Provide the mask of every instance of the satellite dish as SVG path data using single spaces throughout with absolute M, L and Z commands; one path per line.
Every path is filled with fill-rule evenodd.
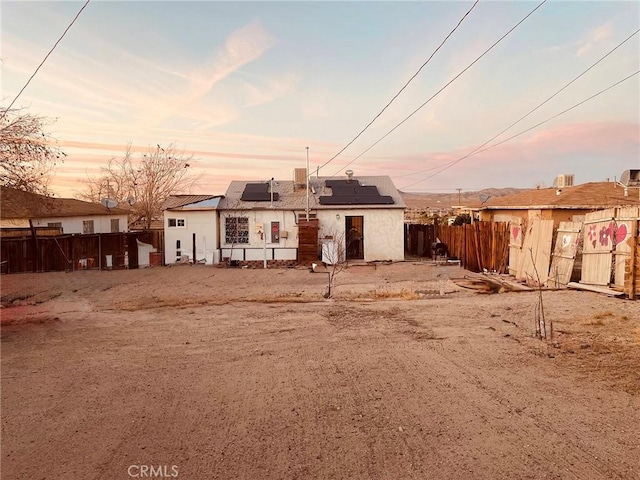
M 490 195 L 486 194 L 481 194 L 480 197 L 481 203 L 484 204 L 490 197 Z
M 115 208 L 113 207 L 117 207 L 118 203 L 117 201 L 112 199 L 106 198 L 102 198 L 100 203 L 108 209 Z

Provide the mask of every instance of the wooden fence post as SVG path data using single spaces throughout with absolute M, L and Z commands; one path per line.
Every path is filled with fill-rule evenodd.
M 631 254 L 628 263 L 628 270 L 629 280 L 628 285 L 629 285 L 627 293 L 629 299 L 636 300 L 637 296 L 637 285 L 638 271 L 637 273 L 638 266 L 638 220 L 631 221 L 632 234 L 628 241 L 631 247 Z

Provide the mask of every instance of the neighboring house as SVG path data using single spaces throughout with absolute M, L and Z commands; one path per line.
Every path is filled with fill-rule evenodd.
M 291 262 L 301 260 L 298 249 L 310 247 L 313 259 L 321 256 L 332 261 L 354 260 L 373 261 L 399 261 L 404 259 L 404 201 L 388 176 L 363 176 L 354 177 L 349 170 L 347 177 L 314 177 L 309 179 L 309 192 L 306 188 L 306 169 L 296 169 L 293 181 L 281 181 L 253 182 L 235 181 L 231 183 L 224 197 L 218 205 L 218 214 L 220 221 L 220 242 L 221 258 L 247 262 L 270 261 Z M 305 245 L 300 244 L 303 224 L 305 229 L 311 224 L 317 231 L 312 238 L 305 236 Z M 306 222 L 308 209 L 310 222 Z
M 165 200 L 163 207 L 165 253 L 165 264 L 169 265 L 176 262 L 186 260 L 193 262 L 194 258 L 198 261 L 203 261 L 208 264 L 219 263 L 219 241 L 217 209 L 221 196 L 205 195 L 172 195 Z
M 73 199 L 49 197 L 9 188 L 2 187 L 0 193 L 1 229 L 21 229 L 33 227 L 48 227 L 61 228 L 63 234 L 84 234 L 126 232 L 128 230 L 127 223 L 128 211 L 118 208 L 109 209 L 102 205 Z
M 640 187 L 624 186 L 616 182 L 594 182 L 579 185 L 526 190 L 515 194 L 490 199 L 479 209 L 479 218 L 484 221 L 507 222 L 520 222 L 536 219 L 553 220 L 556 228 L 562 221 L 583 221 L 586 214 L 598 210 L 621 206 L 640 206 Z

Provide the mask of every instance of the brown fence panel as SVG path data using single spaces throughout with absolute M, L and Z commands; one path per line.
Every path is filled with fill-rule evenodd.
M 1 273 L 20 273 L 31 272 L 34 270 L 35 248 L 33 240 L 29 238 L 24 238 L 20 239 L 2 239 L 0 251 L 1 251 Z
M 70 255 L 71 251 L 71 236 L 62 236 L 53 238 L 39 239 L 38 242 L 39 271 L 47 272 L 54 271 L 61 271 L 72 270 L 74 266 Z
M 107 269 L 107 255 L 111 256 L 111 268 L 125 268 L 126 264 L 125 260 L 128 256 L 128 268 L 138 268 L 138 261 L 137 240 L 154 245 L 159 251 L 163 250 L 163 232 L 150 232 L 112 233 L 83 235 L 64 235 L 52 237 L 37 237 L 37 247 L 33 237 L 13 238 L 1 238 L 1 273 L 9 273 L 66 271 L 82 269 Z
M 462 266 L 468 270 L 481 273 L 484 269 L 506 274 L 508 265 L 509 231 L 508 224 L 492 222 L 476 222 L 472 224 L 467 224 L 460 226 L 440 226 L 436 227 L 437 238 L 447 245 L 448 256 L 460 259 Z

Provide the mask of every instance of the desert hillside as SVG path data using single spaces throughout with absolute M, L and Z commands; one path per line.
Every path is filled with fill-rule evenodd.
M 489 198 L 499 197 L 519 192 L 522 189 L 510 188 L 491 188 L 478 191 L 466 191 L 461 192 L 459 197 L 457 192 L 451 193 L 430 193 L 400 192 L 408 208 L 431 208 L 442 207 L 447 208 L 456 205 L 475 206 L 479 206 Z

